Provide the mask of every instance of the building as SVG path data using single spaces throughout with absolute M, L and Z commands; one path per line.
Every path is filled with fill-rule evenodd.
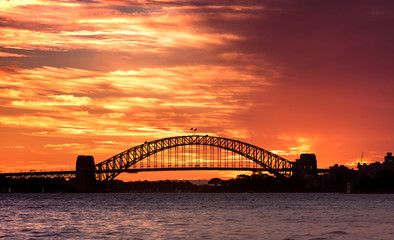
M 379 172 L 386 170 L 388 170 L 392 172 L 394 172 L 394 157 L 391 152 L 388 152 L 384 162 L 383 163 L 377 162 L 372 163 L 367 165 L 366 163 L 362 164 L 358 163 L 359 175 L 360 178 L 363 178 L 367 177 L 374 178 L 378 177 Z
M 385 160 L 384 165 L 385 163 L 385 169 L 387 169 L 393 172 L 394 172 L 394 155 L 393 157 L 391 152 L 389 152 L 388 152 L 386 157 L 385 155 Z

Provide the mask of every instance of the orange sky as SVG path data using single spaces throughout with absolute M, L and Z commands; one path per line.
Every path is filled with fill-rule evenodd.
M 73 169 L 78 154 L 92 154 L 97 163 L 133 146 L 155 139 L 188 134 L 191 127 L 198 128 L 198 133 L 238 139 L 264 148 L 290 160 L 294 160 L 302 153 L 316 153 L 319 167 L 325 168 L 336 163 L 354 166 L 364 151 L 364 161 L 382 161 L 385 154 L 394 150 L 394 97 L 394 33 L 392 29 L 394 21 L 394 4 L 389 1 L 316 1 L 312 0 L 200 1 L 189 0 L 131 1 L 0 0 L 0 170 L 4 172 L 34 169 Z M 229 176 L 229 173 L 169 173 L 142 174 L 132 179 L 151 179 L 208 178 L 216 176 Z

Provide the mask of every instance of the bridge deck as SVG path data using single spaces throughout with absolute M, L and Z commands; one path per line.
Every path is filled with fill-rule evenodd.
M 245 167 L 229 167 L 225 168 L 221 167 L 174 167 L 170 168 L 136 168 L 124 169 L 120 172 L 127 173 L 149 172 L 152 171 L 250 171 L 254 172 L 261 171 L 265 171 L 261 168 Z M 40 177 L 66 177 L 64 176 L 71 177 L 75 177 L 77 171 L 47 171 L 45 172 L 24 172 L 4 173 L 0 173 L 0 177 L 11 178 L 19 178 Z M 103 170 L 99 171 L 94 172 L 96 173 L 107 173 L 112 171 L 110 170 Z M 293 171 L 293 169 L 281 169 L 280 172 L 288 172 Z
M 0 177 L 11 178 L 20 178 L 39 177 L 53 177 L 51 178 L 60 177 L 70 177 L 75 176 L 76 172 L 74 171 L 46 171 L 44 172 L 24 172 L 4 173 L 0 173 Z
M 231 171 L 249 171 L 256 172 L 265 171 L 260 168 L 248 168 L 230 167 L 226 168 L 212 167 L 175 167 L 171 168 L 133 168 L 121 170 L 121 172 L 126 173 L 151 172 L 149 171 L 224 171 L 222 170 Z M 60 177 L 75 177 L 77 171 L 48 171 L 46 172 L 26 172 L 4 173 L 0 173 L 0 177 L 11 178 L 19 178 L 40 177 L 53 177 L 51 178 Z M 316 172 L 319 173 L 324 174 L 328 173 L 328 169 L 317 169 Z M 95 173 L 105 173 L 112 172 L 109 170 L 104 170 L 100 171 L 96 171 Z M 293 169 L 281 169 L 280 172 L 289 172 L 293 171 Z
M 267 171 L 261 168 L 245 167 L 229 167 L 225 168 L 221 167 L 174 167 L 172 168 L 133 168 L 125 169 L 121 170 L 121 172 L 132 173 L 144 172 L 155 171 L 224 171 L 222 170 L 229 171 L 254 171 L 252 172 L 261 171 Z M 99 171 L 96 171 L 96 173 L 108 173 L 113 171 L 111 170 L 103 170 Z M 290 169 L 284 169 L 279 171 L 283 172 L 288 171 L 293 171 Z

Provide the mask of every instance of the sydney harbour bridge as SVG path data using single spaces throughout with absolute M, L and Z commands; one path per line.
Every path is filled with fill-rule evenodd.
M 190 170 L 194 171 L 198 170 L 241 171 L 267 172 L 277 177 L 289 177 L 293 175 L 296 169 L 296 162 L 288 160 L 260 147 L 237 140 L 227 138 L 204 135 L 188 135 L 171 137 L 150 141 L 130 148 L 113 156 L 106 160 L 96 164 L 94 162 L 93 156 L 78 156 L 75 171 L 56 171 L 38 172 L 34 171 L 11 173 L 1 173 L 0 176 L 8 178 L 53 177 L 75 178 L 83 183 L 91 179 L 106 181 L 112 180 L 122 173 L 134 173 L 150 171 L 175 171 Z

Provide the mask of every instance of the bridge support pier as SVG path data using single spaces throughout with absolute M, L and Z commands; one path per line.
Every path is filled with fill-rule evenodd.
M 92 190 L 95 186 L 96 181 L 95 176 L 95 165 L 93 156 L 78 155 L 76 165 L 76 185 L 77 189 L 81 190 L 86 191 Z
M 317 175 L 317 162 L 315 154 L 301 154 L 299 159 L 296 159 L 295 172 L 294 174 L 299 178 L 304 180 L 312 177 Z

